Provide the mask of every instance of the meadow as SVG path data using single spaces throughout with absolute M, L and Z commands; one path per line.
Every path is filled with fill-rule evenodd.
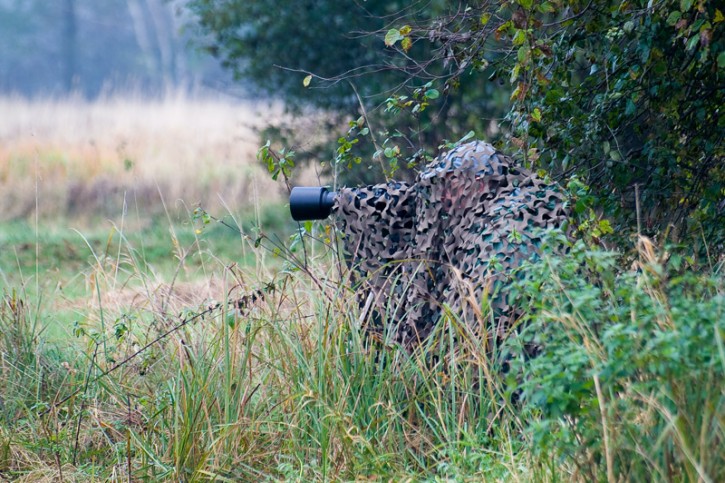
M 275 107 L 218 100 L 190 101 L 182 96 L 153 101 L 132 96 L 89 103 L 77 98 L 30 101 L 20 98 L 0 99 L 0 108 L 6 115 L 0 125 L 0 224 L 0 282 L 5 290 L 14 285 L 38 293 L 39 286 L 58 294 L 61 311 L 90 296 L 88 268 L 115 262 L 114 276 L 120 277 L 121 256 L 129 244 L 140 251 L 140 256 L 126 261 L 157 277 L 156 284 L 168 283 L 171 273 L 181 282 L 194 283 L 210 278 L 213 274 L 204 272 L 210 262 L 204 258 L 211 253 L 223 254 L 229 261 L 245 259 L 246 253 L 239 230 L 227 229 L 202 240 L 197 232 L 203 224 L 199 217 L 199 208 L 234 221 L 246 231 L 269 221 L 261 219 L 270 216 L 283 221 L 283 187 L 271 181 L 255 160 L 258 138 L 254 130 L 264 114 L 272 117 Z M 115 286 L 126 284 L 116 279 Z
M 283 185 L 273 182 L 254 159 L 260 142 L 253 128 L 275 108 L 227 102 L 178 98 L 155 101 L 129 98 L 98 102 L 1 100 L 0 141 L 0 478 L 21 481 L 428 481 L 722 481 L 725 477 L 725 286 L 722 256 L 698 257 L 682 248 L 639 238 L 627 252 L 613 252 L 582 241 L 552 241 L 571 244 L 566 258 L 544 248 L 541 260 L 524 268 L 511 292 L 522 295 L 530 313 L 506 343 L 494 348 L 451 313 L 444 316 L 429 344 L 412 354 L 391 343 L 374 343 L 363 330 L 354 287 L 324 224 L 312 224 L 303 230 L 289 221 Z M 485 326 L 491 314 L 483 300 L 480 325 Z M 532 343 L 541 348 L 534 359 L 526 352 Z

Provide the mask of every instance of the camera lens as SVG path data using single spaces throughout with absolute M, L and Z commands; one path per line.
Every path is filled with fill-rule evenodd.
M 330 214 L 335 201 L 336 193 L 329 191 L 323 187 L 294 187 L 290 194 L 290 211 L 293 219 L 297 221 L 301 221 L 323 219 L 327 218 Z

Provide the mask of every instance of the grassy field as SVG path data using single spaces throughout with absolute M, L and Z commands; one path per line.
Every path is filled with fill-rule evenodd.
M 362 329 L 356 294 L 336 251 L 324 241 L 324 226 L 313 225 L 313 236 L 295 240 L 281 191 L 254 163 L 253 110 L 247 106 L 177 99 L 149 103 L 132 100 L 85 104 L 78 101 L 29 102 L 15 99 L 0 101 L 3 111 L 17 114 L 1 121 L 0 324 L 0 479 L 34 481 L 721 481 L 725 478 L 725 283 L 722 256 L 700 262 L 678 247 L 657 246 L 643 238 L 627 257 L 576 241 L 565 258 L 550 253 L 524 270 L 510 292 L 530 309 L 517 334 L 493 349 L 452 313 L 442 319 L 429 345 L 412 354 L 391 343 L 374 343 Z M 487 326 L 489 314 L 484 303 L 479 325 Z
M 0 109 L 7 114 L 0 122 L 0 285 L 5 292 L 18 286 L 35 297 L 45 293 L 62 315 L 92 297 L 94 271 L 102 270 L 106 279 L 108 266 L 112 265 L 113 288 L 136 289 L 138 281 L 127 273 L 130 269 L 149 278 L 148 283 L 203 283 L 219 271 L 219 258 L 245 266 L 255 266 L 244 247 L 243 236 L 251 236 L 253 227 L 271 225 L 280 228 L 286 222 L 283 187 L 271 181 L 255 160 L 258 138 L 254 130 L 263 118 L 278 115 L 273 107 L 218 100 L 190 100 L 183 97 L 155 100 L 127 97 L 89 103 L 79 99 L 29 101 L 21 98 L 0 98 Z M 200 208 L 233 224 L 233 228 L 196 231 L 204 226 L 195 210 Z
M 107 217 L 118 221 L 125 212 L 127 223 L 158 214 L 192 211 L 198 203 L 213 212 L 240 211 L 262 203 L 281 201 L 281 189 L 261 172 L 254 158 L 259 141 L 254 131 L 264 120 L 278 116 L 278 108 L 219 101 L 190 101 L 181 97 L 155 101 L 131 98 L 116 98 L 90 103 L 77 99 L 30 101 L 18 98 L 0 99 L 0 108 L 5 114 L 0 122 L 0 220 L 68 217 L 77 221 L 84 219 L 94 223 Z

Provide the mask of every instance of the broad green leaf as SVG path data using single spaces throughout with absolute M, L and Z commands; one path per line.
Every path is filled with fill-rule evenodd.
M 680 3 L 680 11 L 685 12 L 689 11 L 692 6 L 693 2 L 693 0 L 681 0 Z
M 528 46 L 523 46 L 518 49 L 517 56 L 518 61 L 522 64 L 526 62 L 529 51 Z
M 717 59 L 718 67 L 722 69 L 723 68 L 725 68 L 725 51 L 724 51 L 719 54 Z
M 471 139 L 475 136 L 475 131 L 472 130 L 470 131 L 458 141 L 458 143 L 462 143 Z
M 688 40 L 686 47 L 687 50 L 691 50 L 696 46 L 700 39 L 700 34 L 698 33 L 694 35 Z
M 532 119 L 537 122 L 541 122 L 541 112 L 539 108 L 535 108 L 531 114 Z
M 599 221 L 599 229 L 602 234 L 609 234 L 613 233 L 613 229 L 608 219 L 603 219 Z
M 512 41 L 514 46 L 518 46 L 523 44 L 524 43 L 526 39 L 526 35 L 524 30 L 522 29 L 518 29 L 515 34 Z
M 491 17 L 491 14 L 487 12 L 481 15 L 480 21 L 483 26 L 487 25 Z
M 303 80 L 303 85 L 304 87 L 308 87 L 309 86 L 312 79 L 312 75 L 307 75 Z
M 531 9 L 531 8 L 533 4 L 533 0 L 518 0 L 519 5 L 525 9 Z
M 680 20 L 681 16 L 681 12 L 677 11 L 672 11 L 674 12 L 671 12 L 666 21 L 666 22 L 669 26 L 673 26 Z
M 510 82 L 513 84 L 518 78 L 520 72 L 521 66 L 521 65 L 517 63 L 512 69 L 510 78 Z
M 555 12 L 555 7 L 549 2 L 544 2 L 539 6 L 539 10 L 543 13 L 551 13 Z
M 439 96 L 439 91 L 436 89 L 429 89 L 429 90 L 425 92 L 425 96 L 430 99 L 437 99 Z
M 412 39 L 407 36 L 402 39 L 401 44 L 402 49 L 406 52 L 408 52 L 412 46 Z

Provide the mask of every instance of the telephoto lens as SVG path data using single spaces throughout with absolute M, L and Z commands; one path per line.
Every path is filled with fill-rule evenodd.
M 330 214 L 336 198 L 336 192 L 330 191 L 326 188 L 322 187 L 294 187 L 290 194 L 290 211 L 293 219 L 297 221 L 318 220 L 327 218 Z

